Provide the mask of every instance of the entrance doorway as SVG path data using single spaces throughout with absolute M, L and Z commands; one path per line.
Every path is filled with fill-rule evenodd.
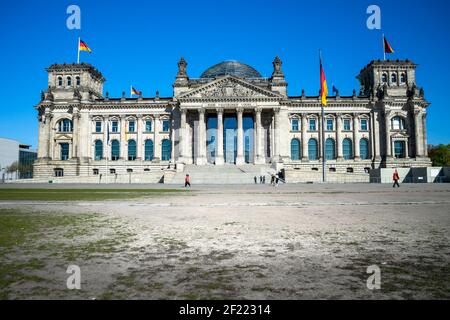
M 224 126 L 223 124 L 224 131 L 223 135 L 224 139 L 224 159 L 225 163 L 233 164 L 236 162 L 237 152 L 237 119 L 235 114 L 228 115 L 224 115 Z

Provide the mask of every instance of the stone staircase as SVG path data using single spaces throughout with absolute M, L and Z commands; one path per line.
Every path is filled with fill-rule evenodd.
M 259 184 L 259 177 L 263 174 L 266 178 L 266 184 L 270 183 L 270 174 L 272 171 L 269 165 L 245 165 L 239 166 L 228 164 L 222 166 L 208 165 L 201 166 L 193 165 L 186 165 L 183 171 L 175 174 L 171 181 L 165 181 L 165 183 L 171 184 L 184 185 L 186 173 L 190 175 L 190 180 L 192 185 L 205 184 L 217 185 L 226 184 L 255 184 L 254 178 L 256 175 Z

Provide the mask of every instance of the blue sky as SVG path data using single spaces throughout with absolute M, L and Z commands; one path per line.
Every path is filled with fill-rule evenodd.
M 316 95 L 319 89 L 318 48 L 323 49 L 325 70 L 329 84 L 333 83 L 339 88 L 341 95 L 350 95 L 358 86 L 356 75 L 371 59 L 382 59 L 381 33 L 384 32 L 396 52 L 390 59 L 410 59 L 419 64 L 417 75 L 418 86 L 424 86 L 426 97 L 431 103 L 428 119 L 428 143 L 450 143 L 450 107 L 445 103 L 449 94 L 450 21 L 448 17 L 450 6 L 448 1 L 429 0 L 425 1 L 370 1 L 360 0 L 330 1 L 271 0 L 247 1 L 240 0 L 170 1 L 91 1 L 18 1 L 4 0 L 0 15 L 0 32 L 2 40 L 0 90 L 1 97 L 0 136 L 12 138 L 37 147 L 37 114 L 33 108 L 39 101 L 40 91 L 46 88 L 47 80 L 44 68 L 52 63 L 75 62 L 78 35 L 95 51 L 91 54 L 82 53 L 82 61 L 92 63 L 108 78 L 104 88 L 113 96 L 119 96 L 133 85 L 147 96 L 153 96 L 157 88 L 162 96 L 170 96 L 179 58 L 183 55 L 188 63 L 188 76 L 197 77 L 208 67 L 223 60 L 237 60 L 251 65 L 265 76 L 271 76 L 273 58 L 278 54 L 282 60 L 290 95 L 299 95 L 303 87 L 308 95 Z M 366 8 L 372 4 L 380 5 L 382 15 L 382 30 L 368 30 Z M 81 7 L 81 30 L 69 30 L 66 26 L 66 9 L 71 3 Z

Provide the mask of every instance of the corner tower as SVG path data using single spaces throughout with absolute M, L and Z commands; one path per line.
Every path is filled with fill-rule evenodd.
M 415 73 L 417 65 L 409 60 L 388 60 L 384 61 L 378 60 L 373 60 L 366 67 L 362 69 L 357 77 L 360 83 L 360 94 L 366 96 L 375 96 L 378 92 L 378 91 L 386 89 L 389 96 L 408 96 L 410 89 L 416 87 L 416 80 Z
M 62 64 L 54 64 L 47 68 L 48 76 L 48 89 L 46 99 L 50 94 L 51 100 L 70 100 L 74 99 L 81 100 L 92 100 L 96 98 L 102 98 L 103 86 L 105 79 L 101 73 L 91 65 L 86 63 L 76 64 Z

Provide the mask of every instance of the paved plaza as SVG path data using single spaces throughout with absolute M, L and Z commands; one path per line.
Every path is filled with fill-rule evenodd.
M 371 184 L 304 184 L 300 185 L 281 185 L 277 188 L 266 185 L 240 186 L 196 186 L 185 192 L 171 192 L 177 186 L 151 185 L 27 185 L 13 186 L 32 192 L 41 188 L 74 190 L 119 189 L 113 197 L 103 196 L 101 200 L 26 200 L 0 198 L 0 299 L 112 299 L 116 298 L 135 299 L 391 299 L 450 298 L 450 184 L 403 184 L 400 189 L 393 189 L 391 185 Z M 66 285 L 68 265 L 78 265 L 81 271 L 81 290 L 68 290 Z M 381 269 L 381 290 L 367 289 L 367 267 L 374 265 Z M 8 191 L 11 186 L 0 185 L 0 195 Z M 155 190 L 141 195 L 139 190 Z

